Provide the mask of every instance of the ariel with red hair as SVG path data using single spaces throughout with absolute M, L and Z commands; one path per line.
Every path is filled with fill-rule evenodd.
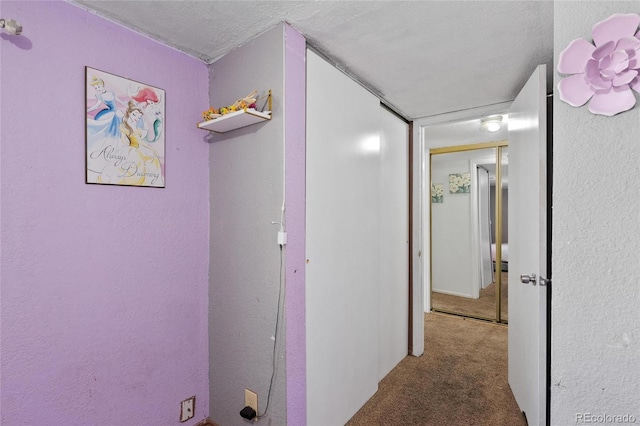
M 144 126 L 147 131 L 146 139 L 150 142 L 155 142 L 159 139 L 162 128 L 162 114 L 158 107 L 158 104 L 160 100 L 156 92 L 152 89 L 148 87 L 144 87 L 139 89 L 137 93 L 131 97 L 144 111 Z
M 150 88 L 146 87 L 139 90 L 132 98 L 139 104 L 149 104 L 149 101 L 156 103 L 160 101 L 156 93 Z

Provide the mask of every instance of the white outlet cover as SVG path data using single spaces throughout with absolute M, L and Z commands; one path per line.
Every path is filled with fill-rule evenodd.
M 195 396 L 187 399 L 181 402 L 181 407 L 180 422 L 184 422 L 194 417 L 195 403 Z

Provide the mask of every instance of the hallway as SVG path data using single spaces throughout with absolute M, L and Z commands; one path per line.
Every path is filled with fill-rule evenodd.
M 371 425 L 453 425 L 526 426 L 526 422 L 517 405 L 507 382 L 507 327 L 488 323 L 439 314 L 425 314 L 425 332 L 427 337 L 424 356 L 418 357 L 406 357 L 380 382 L 378 391 L 347 424 L 348 426 Z

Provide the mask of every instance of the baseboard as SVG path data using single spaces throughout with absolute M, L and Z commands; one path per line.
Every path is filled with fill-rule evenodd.
M 476 299 L 479 297 L 474 297 L 471 295 L 452 291 L 440 289 L 435 289 L 435 288 L 431 290 L 434 292 L 450 295 L 472 299 Z
M 211 420 L 212 419 L 207 418 L 197 423 L 195 426 L 220 426 Z

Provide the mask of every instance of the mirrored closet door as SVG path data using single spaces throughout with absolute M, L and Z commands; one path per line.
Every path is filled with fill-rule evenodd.
M 508 192 L 506 141 L 434 149 L 430 150 L 431 190 L 431 269 L 431 309 L 435 311 L 506 323 L 508 319 L 506 283 L 508 266 L 508 250 L 506 226 L 506 199 Z

